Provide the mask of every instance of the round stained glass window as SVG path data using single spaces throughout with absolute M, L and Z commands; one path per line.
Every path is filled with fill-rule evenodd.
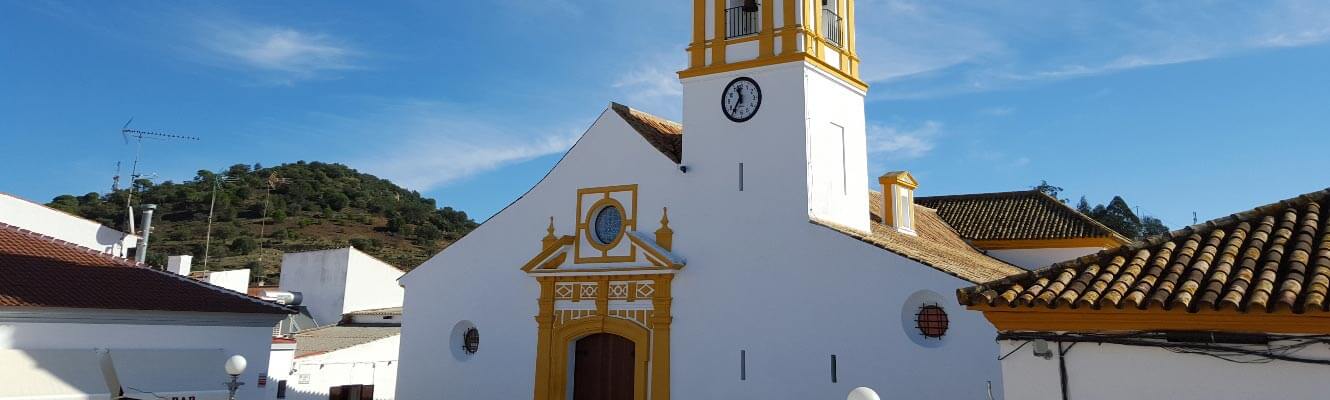
M 595 240 L 601 244 L 607 245 L 613 243 L 618 237 L 622 230 L 622 214 L 618 207 L 612 206 L 607 206 L 600 209 L 595 216 L 593 222 Z

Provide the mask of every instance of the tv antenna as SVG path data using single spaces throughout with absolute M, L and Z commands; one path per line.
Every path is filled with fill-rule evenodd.
M 258 258 L 258 262 L 262 265 L 263 257 L 263 251 L 267 243 L 265 239 L 265 229 L 269 211 L 271 195 L 271 191 L 280 185 L 288 184 L 292 181 L 288 178 L 280 177 L 276 172 L 272 172 L 266 180 L 266 187 L 263 214 L 260 220 L 260 231 L 259 236 L 260 246 Z
M 158 140 L 162 141 L 179 140 L 188 140 L 197 141 L 202 140 L 197 137 L 131 129 L 130 125 L 135 118 L 131 117 L 122 127 L 120 133 L 127 146 L 132 138 L 136 146 L 134 159 L 131 169 L 129 186 L 130 190 L 127 196 L 126 205 L 128 212 L 128 221 L 129 233 L 135 233 L 133 206 L 132 201 L 137 189 L 136 181 L 142 177 L 138 170 L 141 156 L 142 145 L 144 140 Z M 117 174 L 114 180 L 113 189 L 119 186 L 119 166 L 117 166 Z

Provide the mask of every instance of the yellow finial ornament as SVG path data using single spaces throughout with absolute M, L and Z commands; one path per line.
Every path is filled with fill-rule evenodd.
M 543 248 L 548 248 L 556 243 L 557 239 L 554 233 L 555 232 L 554 221 L 554 217 L 551 215 L 549 224 L 547 228 L 547 234 L 542 240 Z
M 668 208 L 664 207 L 661 221 L 661 227 L 655 231 L 656 243 L 658 245 L 666 250 L 672 251 L 672 240 L 673 232 L 669 225 L 668 212 Z

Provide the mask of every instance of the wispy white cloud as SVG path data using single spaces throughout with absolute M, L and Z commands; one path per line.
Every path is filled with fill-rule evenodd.
M 682 88 L 675 71 L 677 66 L 682 64 L 682 57 L 675 56 L 657 55 L 646 59 L 617 77 L 611 86 L 628 105 L 669 118 L 678 118 L 681 113 L 682 95 Z
M 936 147 L 936 139 L 942 128 L 943 124 L 936 121 L 928 120 L 917 126 L 905 128 L 901 127 L 877 124 L 870 125 L 867 133 L 868 149 L 870 155 L 879 156 L 894 160 L 899 160 L 919 158 L 925 156 Z
M 864 56 L 863 76 L 878 85 L 873 98 L 899 99 L 926 98 L 1015 87 L 1035 83 L 1115 73 L 1128 70 L 1222 58 L 1272 48 L 1309 46 L 1330 42 L 1330 2 L 1311 0 L 1276 0 L 1257 2 L 1171 2 L 1151 0 L 1128 0 L 1113 2 L 1077 2 L 1006 0 L 979 2 L 956 0 L 864 0 L 859 7 L 860 51 Z
M 564 152 L 576 141 L 581 131 L 566 123 L 567 128 L 537 128 L 545 124 L 529 124 L 501 114 L 472 109 L 449 103 L 426 101 L 381 101 L 376 105 L 369 107 L 363 117 L 321 116 L 318 125 L 332 136 L 344 138 L 361 138 L 360 156 L 353 156 L 353 163 L 368 172 L 385 177 L 412 189 L 424 191 L 438 188 L 486 172 L 539 157 Z
M 211 20 L 195 25 L 195 46 L 187 47 L 202 61 L 220 66 L 257 72 L 259 79 L 271 83 L 289 84 L 302 80 L 330 77 L 333 72 L 362 68 L 358 63 L 364 54 L 347 43 L 328 34 L 302 31 L 291 27 L 257 24 L 235 20 Z

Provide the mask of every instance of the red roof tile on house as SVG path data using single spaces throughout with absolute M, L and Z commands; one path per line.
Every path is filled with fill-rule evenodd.
M 202 312 L 276 314 L 294 313 L 291 309 L 173 274 L 144 267 L 125 259 L 112 256 L 5 224 L 0 223 L 0 307 L 45 307 Z

